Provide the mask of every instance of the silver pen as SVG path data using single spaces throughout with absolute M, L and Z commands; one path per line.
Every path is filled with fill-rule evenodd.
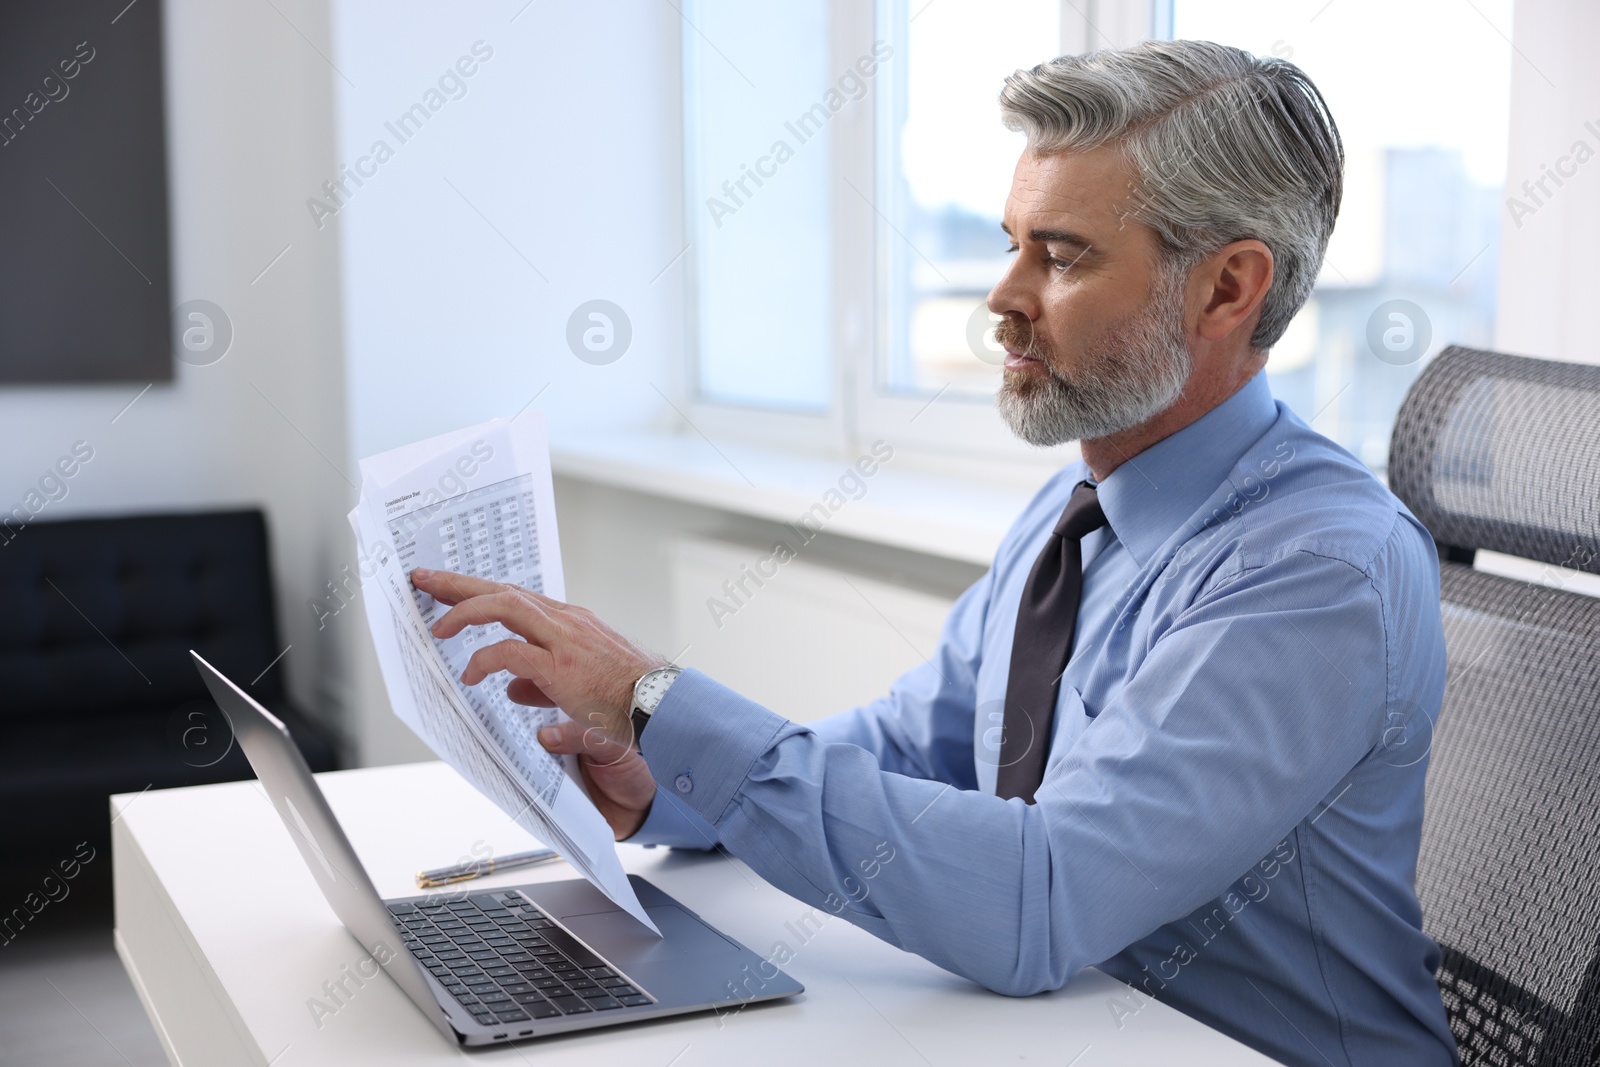
M 419 888 L 435 887 L 472 879 L 499 871 L 533 865 L 560 857 L 554 849 L 542 848 L 535 850 L 479 860 L 415 873 L 415 881 Z

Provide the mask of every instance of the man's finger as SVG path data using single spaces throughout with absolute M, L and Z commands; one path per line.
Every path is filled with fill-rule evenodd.
M 499 590 L 473 597 L 453 607 L 433 624 L 431 631 L 436 638 L 447 639 L 453 637 L 468 626 L 499 622 L 520 636 L 542 644 L 556 636 L 556 626 L 544 608 L 527 600 L 520 590 L 502 586 Z
M 551 597 L 542 593 L 516 586 L 520 593 L 551 613 L 567 610 L 584 610 L 574 605 Z
M 546 694 L 532 679 L 518 677 L 511 680 L 507 687 L 508 698 L 514 703 L 525 706 L 542 708 L 559 706 L 557 702 Z
M 461 676 L 462 682 L 467 685 L 476 685 L 485 678 L 502 670 L 510 671 L 519 677 L 530 678 L 542 689 L 550 682 L 551 656 L 547 650 L 535 644 L 512 638 L 485 647 L 474 652 Z
M 572 720 L 567 720 L 560 723 L 542 728 L 538 731 L 538 740 L 548 751 L 558 754 L 571 754 L 585 757 L 597 764 L 610 764 L 627 756 L 631 751 L 631 744 L 616 740 L 597 728 Z
M 448 605 L 454 605 L 471 598 L 512 588 L 504 584 L 454 572 L 417 568 L 410 573 L 414 587 L 433 596 L 437 600 Z

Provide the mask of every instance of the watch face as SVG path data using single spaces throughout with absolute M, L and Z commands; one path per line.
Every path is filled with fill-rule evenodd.
M 635 691 L 635 704 L 648 712 L 653 712 L 662 700 L 667 690 L 680 672 L 679 668 L 667 667 L 653 670 L 640 679 Z

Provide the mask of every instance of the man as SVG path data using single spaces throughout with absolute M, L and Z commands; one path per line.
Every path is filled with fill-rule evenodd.
M 1007 355 L 998 406 L 1014 432 L 1035 445 L 1081 440 L 1082 456 L 1042 489 L 1001 544 L 991 571 L 954 606 L 935 656 L 872 704 L 807 728 L 775 716 L 695 671 L 671 672 L 582 609 L 461 575 L 416 573 L 416 587 L 454 605 L 435 632 L 499 622 L 523 637 L 479 650 L 463 678 L 472 684 L 505 669 L 518 702 L 565 708 L 573 720 L 541 738 L 551 751 L 580 754 L 593 796 L 620 839 L 726 849 L 780 888 L 991 989 L 1016 996 L 1057 988 L 1092 964 L 1134 987 L 1107 1009 L 1129 1027 L 1146 997 L 1162 1000 L 1288 1064 L 1448 1064 L 1456 1059 L 1413 889 L 1430 721 L 1439 709 L 1445 675 L 1435 552 L 1428 534 L 1366 468 L 1271 398 L 1262 366 L 1316 277 L 1341 199 L 1343 147 L 1319 92 L 1294 65 L 1203 42 L 1169 42 L 1061 59 L 1009 77 L 1000 98 L 1006 124 L 1028 136 L 1003 217 L 1016 257 L 989 299 Z M 633 749 L 630 710 L 641 678 L 641 704 L 653 707 Z

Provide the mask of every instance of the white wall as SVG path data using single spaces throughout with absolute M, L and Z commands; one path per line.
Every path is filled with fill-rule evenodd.
M 678 98 L 678 15 L 672 5 L 649 0 L 589 4 L 333 0 L 339 164 L 354 165 L 383 139 L 394 151 L 320 233 L 303 207 L 297 230 L 308 243 L 338 230 L 343 248 L 349 438 L 347 461 L 496 416 L 511 416 L 538 393 L 557 437 L 563 429 L 651 422 L 666 408 L 660 392 L 673 394 L 682 357 L 682 239 Z M 330 622 L 331 635 L 353 668 L 346 702 L 365 763 L 421 757 L 425 752 L 388 711 L 359 610 Z M 579 304 L 598 297 L 621 305 L 633 325 L 632 345 L 620 360 L 602 367 L 581 361 L 566 347 L 566 321 Z M 404 145 L 387 128 L 479 41 L 494 54 L 465 80 L 466 96 L 443 103 Z M 585 537 L 581 524 L 562 512 L 563 544 Z
M 307 608 L 336 532 L 328 520 L 350 490 L 300 434 L 336 460 L 345 453 L 336 242 L 303 240 L 296 225 L 302 192 L 325 170 L 333 149 L 328 65 L 285 18 L 314 40 L 326 37 L 326 0 L 277 0 L 282 16 L 267 4 L 219 4 L 211 0 L 166 0 L 166 84 L 174 303 L 201 297 L 222 306 L 232 321 L 236 338 L 226 358 L 207 368 L 178 363 L 176 380 L 154 386 L 118 419 L 141 385 L 0 387 L 0 507 L 9 508 L 76 439 L 90 442 L 96 455 L 70 483 L 69 496 L 40 513 L 43 518 L 266 504 L 272 534 L 280 617 L 292 650 L 281 664 L 300 703 L 316 707 L 322 661 L 313 614 Z M 257 275 L 291 241 L 292 248 L 258 281 Z M 115 47 L 113 27 L 102 47 Z
M 1596 332 L 1593 310 L 1600 287 L 1600 264 L 1594 252 L 1600 245 L 1600 66 L 1594 62 L 1593 46 L 1600 37 L 1600 9 L 1590 0 L 1516 0 L 1513 25 L 1512 114 L 1506 193 L 1534 210 L 1513 220 L 1510 206 L 1503 215 L 1496 348 L 1520 354 L 1585 362 L 1600 362 L 1600 338 Z M 1528 194 L 1520 187 L 1558 167 L 1576 173 Z M 1580 140 L 1587 145 L 1587 160 L 1578 166 L 1573 149 Z

